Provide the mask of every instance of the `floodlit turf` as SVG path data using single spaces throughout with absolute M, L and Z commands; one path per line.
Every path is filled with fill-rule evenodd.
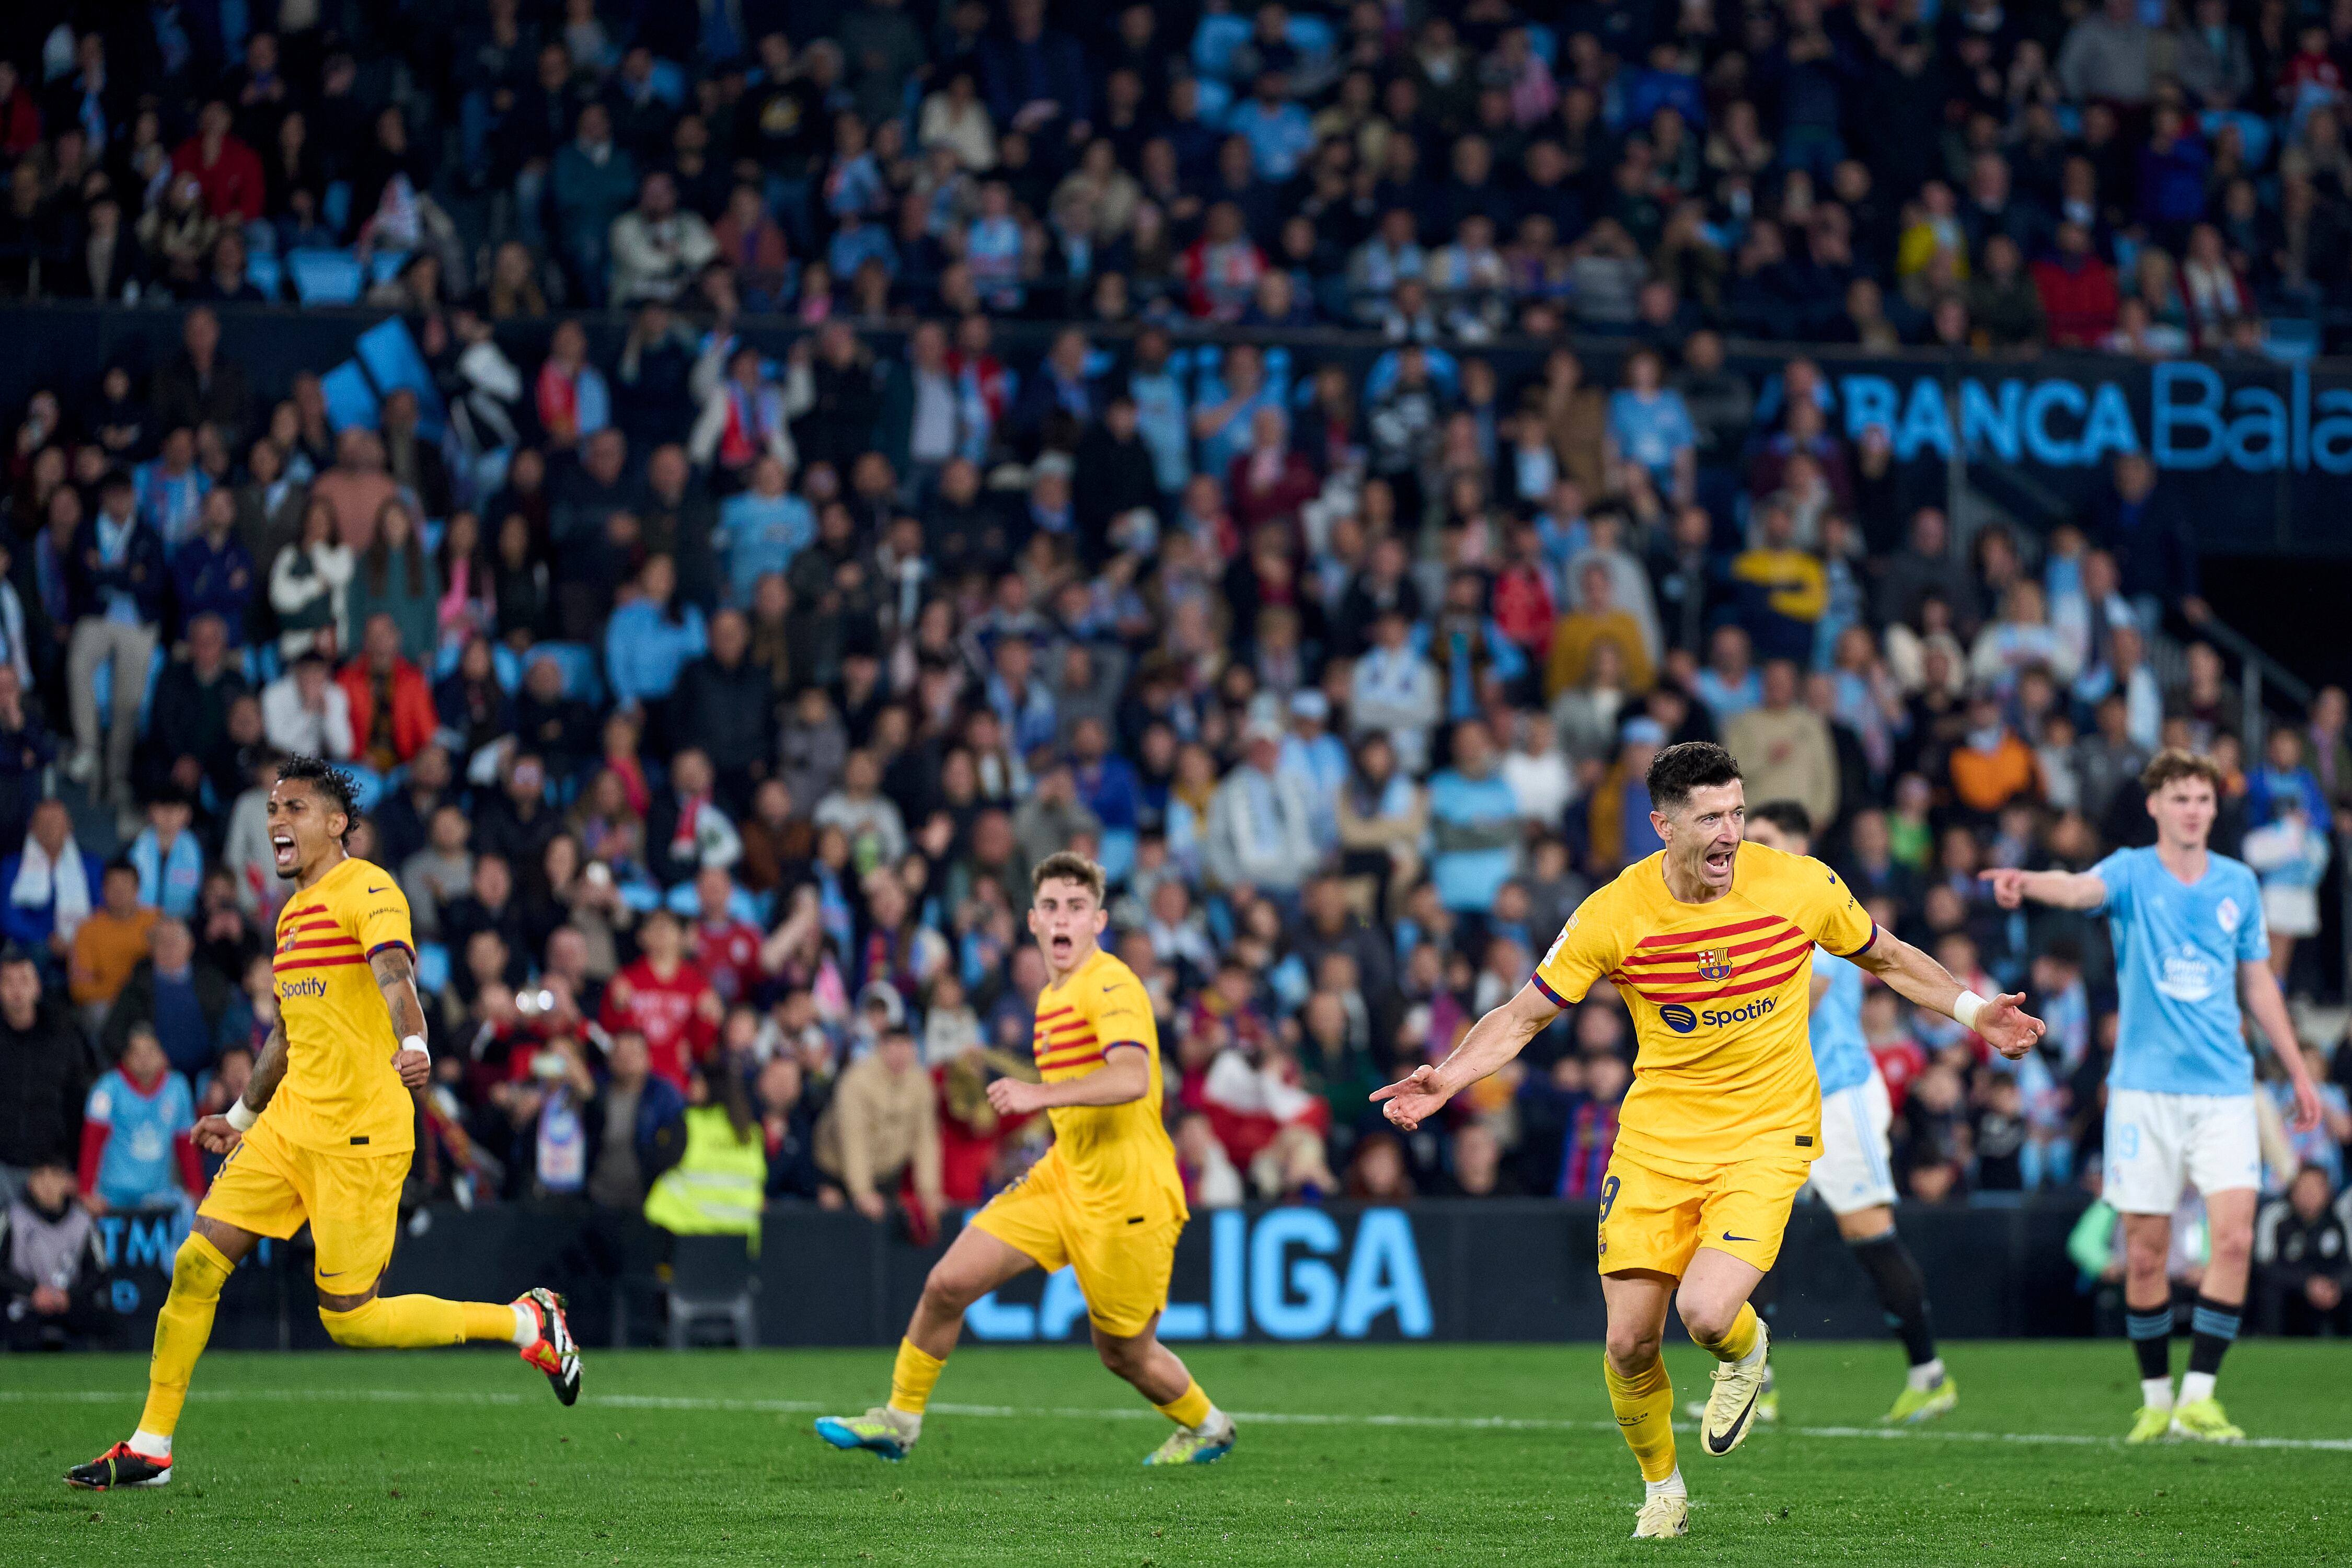
M 902 1466 L 827 1448 L 808 1431 L 813 1412 L 863 1409 L 887 1384 L 887 1351 L 591 1354 L 583 1404 L 566 1412 L 509 1353 L 210 1356 L 180 1430 L 180 1477 L 163 1491 L 70 1492 L 59 1473 L 129 1431 L 143 1379 L 143 1358 L 0 1358 L 0 1565 L 33 1565 L 625 1563 L 1185 1564 L 1608 1563 L 1676 1559 L 1727 1563 L 2344 1564 L 2352 1561 L 2352 1344 L 2251 1342 L 2236 1347 L 2221 1385 L 2232 1414 L 2253 1435 L 2309 1447 L 2126 1449 L 2116 1441 L 2137 1399 L 2122 1342 L 1960 1344 L 1948 1352 L 1964 1394 L 1957 1415 L 1915 1436 L 1865 1433 L 1896 1392 L 1900 1357 L 1891 1345 L 1792 1344 L 1776 1350 L 1785 1419 L 1722 1461 L 1683 1448 L 1695 1501 L 1685 1542 L 1628 1542 L 1639 1485 L 1601 1391 L 1598 1347 L 1226 1347 L 1186 1352 L 1207 1389 L 1242 1420 L 1238 1450 L 1217 1466 L 1173 1471 L 1139 1467 L 1166 1426 L 1078 1349 L 964 1350 L 950 1366 L 917 1457 Z M 1686 1346 L 1669 1353 L 1680 1398 L 1703 1393 L 1705 1359 Z

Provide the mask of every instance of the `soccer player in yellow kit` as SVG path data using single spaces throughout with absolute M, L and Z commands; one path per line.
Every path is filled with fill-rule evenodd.
M 1819 860 L 1742 842 L 1746 805 L 1738 762 L 1719 745 L 1693 742 L 1661 750 L 1647 773 L 1653 824 L 1664 846 L 1592 894 L 1568 921 L 1526 988 L 1479 1020 L 1445 1060 L 1374 1093 L 1392 1122 L 1409 1131 L 1439 1111 L 1452 1096 L 1501 1067 L 1602 977 L 1612 982 L 1634 1021 L 1638 1058 L 1601 1195 L 1599 1260 L 1608 1319 L 1604 1370 L 1612 1408 L 1646 1482 L 1635 1538 L 1685 1534 L 1688 1503 L 1672 1436 L 1673 1390 L 1659 1352 L 1670 1296 L 1692 1339 L 1718 1360 L 1700 1433 L 1706 1453 L 1726 1456 L 1744 1439 L 1764 1378 L 1769 1336 L 1747 1298 L 1777 1257 L 1791 1203 L 1819 1150 L 1821 1100 L 1808 1038 L 1811 947 L 1816 942 L 1869 970 L 1913 1003 L 1958 1019 L 2011 1058 L 2023 1055 L 2043 1030 L 2011 994 L 1986 1000 L 1966 990 L 1934 960 L 1874 925 L 1843 882 Z
M 425 1018 L 415 985 L 410 908 L 390 874 L 345 852 L 345 839 L 357 816 L 349 777 L 314 757 L 285 762 L 266 806 L 277 874 L 295 886 L 278 921 L 273 962 L 280 1011 L 243 1095 L 226 1114 L 205 1117 L 193 1131 L 197 1144 L 226 1157 L 175 1258 L 170 1291 L 157 1320 L 146 1405 L 133 1436 L 66 1474 L 68 1484 L 89 1489 L 166 1485 L 173 1475 L 173 1436 L 226 1279 L 263 1237 L 285 1240 L 309 1221 L 320 1319 L 336 1342 L 357 1347 L 425 1348 L 482 1341 L 515 1344 L 568 1406 L 579 1394 L 579 1359 L 559 1296 L 537 1288 L 509 1304 L 453 1302 L 425 1296 L 380 1297 L 378 1290 L 394 1245 L 400 1194 L 414 1152 L 412 1091 L 429 1080 Z
M 1132 969 L 1097 945 L 1108 922 L 1103 869 L 1081 855 L 1063 850 L 1034 868 L 1028 925 L 1044 952 L 1052 979 L 1038 997 L 1033 1047 L 1042 1083 L 999 1079 L 987 1090 L 993 1108 L 1008 1119 L 1047 1110 L 1055 1142 L 1026 1175 L 977 1212 L 930 1273 L 897 1354 L 888 1402 L 858 1416 L 824 1416 L 814 1429 L 833 1446 L 903 1460 L 919 1437 L 924 1410 L 971 1302 L 1030 1268 L 1074 1268 L 1099 1358 L 1177 1426 L 1145 1464 L 1211 1463 L 1232 1450 L 1235 1428 L 1153 1331 L 1166 1301 L 1174 1247 L 1189 1214 L 1173 1150 L 1161 1121 L 1162 1091 L 1159 1047 L 1150 999 Z

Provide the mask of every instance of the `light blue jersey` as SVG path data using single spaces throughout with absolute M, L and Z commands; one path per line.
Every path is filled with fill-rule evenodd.
M 1826 1096 L 1867 1081 L 1876 1068 L 1866 1044 L 1861 1020 L 1864 993 L 1863 971 L 1852 962 L 1817 946 L 1812 954 L 1813 976 L 1828 982 L 1828 990 L 1812 1008 L 1809 1019 L 1810 1038 L 1822 1093 Z
M 2178 880 L 2151 847 L 2117 850 L 2091 869 L 2107 889 L 2104 905 L 2116 957 L 2120 1002 L 2117 1045 L 2109 1077 L 2110 1087 L 2161 1093 L 2231 1096 L 2252 1093 L 2252 1058 L 2242 1035 L 2238 993 L 2238 964 L 2267 960 L 2270 952 L 2257 879 L 2246 864 L 2211 853 L 2204 874 L 2193 886 Z
M 143 1093 L 118 1068 L 102 1076 L 88 1093 L 85 1121 L 111 1128 L 97 1174 L 96 1192 L 112 1206 L 133 1207 L 178 1202 L 181 1193 L 175 1164 L 174 1139 L 192 1131 L 194 1121 L 192 1097 L 184 1077 L 167 1070 L 152 1090 Z

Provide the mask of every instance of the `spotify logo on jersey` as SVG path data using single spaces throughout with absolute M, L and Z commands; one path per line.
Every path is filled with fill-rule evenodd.
M 1677 1033 L 1685 1034 L 1692 1032 L 1697 1026 L 1697 1018 L 1692 1008 L 1675 1003 L 1661 1007 L 1659 1015 L 1662 1022 Z

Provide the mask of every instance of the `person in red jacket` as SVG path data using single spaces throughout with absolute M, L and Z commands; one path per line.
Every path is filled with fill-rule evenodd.
M 648 913 L 638 929 L 642 955 L 614 976 L 603 999 L 601 1024 L 609 1033 L 631 1028 L 645 1037 L 652 1073 L 683 1090 L 690 1064 L 707 1055 L 716 1040 L 724 1008 L 704 971 L 684 959 L 684 933 L 678 918 L 664 907 Z
M 233 114 L 225 100 L 207 100 L 199 114 L 197 133 L 183 142 L 172 155 L 174 173 L 196 176 L 209 213 L 215 219 L 236 218 L 248 225 L 259 219 L 265 208 L 264 166 L 256 152 L 230 133 Z
M 2034 263 L 2031 273 L 2045 310 L 2052 344 L 2063 347 L 2095 347 L 2115 325 L 2118 309 L 2118 293 L 2115 271 L 2093 248 L 2090 233 L 2082 224 L 2062 223 L 2056 233 L 2057 251 Z
M 419 668 L 400 655 L 400 633 L 391 615 L 380 612 L 369 617 L 362 633 L 362 651 L 338 675 L 338 683 L 349 700 L 351 724 L 356 756 L 379 772 L 386 772 L 410 760 L 432 742 L 439 723 L 427 679 Z

